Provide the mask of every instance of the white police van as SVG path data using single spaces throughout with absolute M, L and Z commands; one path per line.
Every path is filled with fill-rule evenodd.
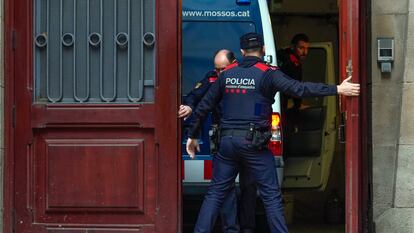
M 228 0 L 224 1 L 210 0 L 183 0 L 182 11 L 182 86 L 183 99 L 185 94 L 189 93 L 196 83 L 203 78 L 206 72 L 214 68 L 213 59 L 214 52 L 220 49 L 228 49 L 234 52 L 238 60 L 241 59 L 239 40 L 240 36 L 249 32 L 255 32 L 263 34 L 266 51 L 266 55 L 264 59 L 271 65 L 277 65 L 276 52 L 271 23 L 268 8 L 267 0 Z M 201 137 L 199 139 L 201 152 L 197 153 L 195 159 L 190 159 L 185 149 L 186 136 L 183 132 L 182 149 L 184 194 L 200 194 L 205 192 L 207 185 L 210 181 L 212 174 L 212 157 L 210 151 L 210 146 L 208 133 L 211 122 L 211 116 L 204 124 Z M 272 127 L 273 136 L 270 142 L 269 147 L 274 154 L 278 171 L 279 183 L 281 184 L 283 174 L 282 141 L 281 133 L 280 98 L 278 93 L 275 97 L 275 103 L 273 104 Z M 184 128 L 188 126 L 190 119 L 184 123 Z

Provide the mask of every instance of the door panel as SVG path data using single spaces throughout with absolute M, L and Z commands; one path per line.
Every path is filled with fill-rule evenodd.
M 144 228 L 140 230 L 124 230 L 120 231 L 118 228 L 118 230 L 104 229 L 95 230 L 91 229 L 88 229 L 88 231 L 84 230 L 76 230 L 64 229 L 66 230 L 50 228 L 47 231 L 47 233 L 139 233 L 144 232 L 142 233 L 152 232 L 149 230 L 147 230 Z
M 155 209 L 154 196 L 155 184 L 154 143 L 152 130 L 143 130 L 139 133 L 116 129 L 94 129 L 64 129 L 40 130 L 35 132 L 35 149 L 29 164 L 32 171 L 33 192 L 34 210 L 33 217 L 37 223 L 69 223 L 73 222 L 87 224 L 147 224 L 154 221 Z M 125 135 L 121 139 L 118 135 Z
M 144 174 L 143 165 L 143 146 L 142 139 L 133 140 L 127 139 L 74 139 L 46 139 L 44 142 L 46 151 L 35 151 L 39 154 L 46 155 L 44 167 L 40 164 L 36 166 L 39 170 L 36 174 L 47 179 L 44 192 L 46 201 L 46 212 L 59 211 L 75 211 L 79 208 L 95 211 L 100 211 L 101 208 L 105 208 L 116 210 L 130 207 L 132 211 L 143 213 L 143 197 L 142 199 Z M 95 196 L 95 190 L 99 191 Z
M 341 99 L 341 109 L 345 115 L 346 132 L 345 139 L 346 143 L 345 148 L 346 194 L 346 233 L 355 233 L 362 232 L 362 216 L 367 213 L 361 213 L 362 206 L 361 203 L 362 194 L 361 190 L 361 169 L 361 140 L 360 135 L 363 127 L 360 117 L 361 110 L 360 106 L 362 97 L 346 97 Z M 352 75 L 352 82 L 359 83 L 363 82 L 365 78 L 361 76 L 360 69 L 360 65 L 366 63 L 360 58 L 363 53 L 360 49 L 361 44 L 360 37 L 360 27 L 366 19 L 359 18 L 361 2 L 360 0 L 345 0 L 340 2 L 340 37 L 340 74 L 341 80 L 345 79 L 347 76 Z
M 154 51 L 155 1 L 141 0 L 83 0 L 34 0 L 34 54 L 35 102 L 70 103 L 120 103 L 153 102 L 154 100 L 155 55 Z
M 154 113 L 156 110 L 156 106 L 152 104 L 122 105 L 88 105 L 70 104 L 72 105 L 53 104 L 49 105 L 41 104 L 33 104 L 31 109 L 32 113 L 31 118 L 31 126 L 34 128 L 57 127 L 73 126 L 82 127 L 89 127 L 93 125 L 98 125 L 101 127 L 124 127 L 147 128 L 154 128 L 156 124 Z
M 15 119 L 14 151 L 10 166 L 14 171 L 11 176 L 13 180 L 12 202 L 15 220 L 6 223 L 19 233 L 34 232 L 104 233 L 123 232 L 178 232 L 179 194 L 178 123 L 176 116 L 179 94 L 178 79 L 179 43 L 178 23 L 179 1 L 170 1 L 162 5 L 150 0 L 6 0 L 13 14 L 7 14 L 12 24 L 7 31 L 14 31 L 15 45 L 9 48 L 14 54 L 8 57 L 17 69 L 9 72 L 13 80 Z M 169 51 L 169 58 L 155 55 L 161 52 Z
M 149 229 L 149 228 L 144 227 L 139 230 L 129 229 L 125 229 L 121 230 L 117 229 L 90 229 L 86 230 L 78 229 L 63 229 L 49 228 L 47 229 L 47 233 L 147 233 L 154 232 Z

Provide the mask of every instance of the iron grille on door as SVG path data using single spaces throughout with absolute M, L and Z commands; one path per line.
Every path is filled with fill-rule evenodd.
M 155 38 L 154 31 L 155 1 L 151 0 L 35 0 L 34 50 L 35 102 L 62 103 L 138 103 L 154 101 L 155 62 Z

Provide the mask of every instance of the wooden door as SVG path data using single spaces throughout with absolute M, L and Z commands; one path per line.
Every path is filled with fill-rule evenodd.
M 365 12 L 367 5 L 364 1 L 354 0 L 344 0 L 339 2 L 340 6 L 340 71 L 341 79 L 345 79 L 348 75 L 352 75 L 352 82 L 361 83 L 361 93 L 359 97 L 343 97 L 341 100 L 341 109 L 343 113 L 345 124 L 345 146 L 346 160 L 345 164 L 346 174 L 346 233 L 360 233 L 366 226 L 368 194 L 367 181 L 368 177 L 367 148 L 366 144 L 367 140 L 367 113 L 366 109 L 367 87 L 366 68 L 367 64 L 366 43 L 366 23 Z
M 92 233 L 137 232 L 179 232 L 180 197 L 179 193 L 180 179 L 178 149 L 178 124 L 176 112 L 178 102 L 179 22 L 179 1 L 120 0 L 7 0 L 6 5 L 7 14 L 6 25 L 6 64 L 10 67 L 7 71 L 8 107 L 12 113 L 9 122 L 11 139 L 7 142 L 11 147 L 7 154 L 5 178 L 12 182 L 6 182 L 5 209 L 5 232 Z

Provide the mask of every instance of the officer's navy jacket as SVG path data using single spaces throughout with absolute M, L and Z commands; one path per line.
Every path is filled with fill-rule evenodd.
M 280 69 L 283 73 L 287 75 L 291 78 L 299 81 L 303 81 L 302 66 L 302 64 L 299 59 L 295 54 L 293 49 L 289 47 L 289 48 L 284 49 L 280 50 L 277 52 L 278 56 L 278 65 Z M 289 97 L 285 95 L 282 95 L 282 102 L 283 100 L 282 107 L 283 111 L 287 111 L 287 102 Z M 296 109 L 300 108 L 302 100 L 301 99 L 293 98 L 293 102 L 294 104 L 293 108 L 297 108 Z
M 301 63 L 292 50 L 292 48 L 285 48 L 287 49 L 280 50 L 277 52 L 278 56 L 278 65 L 282 72 L 289 76 L 290 77 L 296 80 L 301 81 L 303 80 L 302 69 L 302 65 Z
M 194 111 L 196 108 L 198 104 L 214 82 L 217 80 L 218 76 L 216 72 L 214 71 L 210 71 L 208 72 L 207 72 L 204 78 L 198 82 L 195 86 L 186 97 L 183 102 L 186 105 L 190 107 Z M 212 114 L 213 112 L 213 122 L 215 123 L 219 123 L 220 115 L 220 110 L 218 105 L 217 107 L 213 109 Z
M 212 83 L 214 83 L 218 77 L 217 73 L 214 71 L 211 71 L 207 72 L 204 78 L 197 83 L 195 87 L 191 90 L 184 100 L 184 104 L 189 106 L 194 110 L 202 98 L 206 93 L 210 87 Z
M 337 94 L 337 87 L 334 85 L 329 85 L 320 83 L 300 82 L 291 78 L 282 72 L 276 67 L 267 66 L 259 57 L 245 57 L 241 63 L 229 65 L 220 75 L 217 81 L 214 82 L 197 107 L 194 113 L 195 118 L 188 132 L 189 138 L 197 138 L 201 124 L 207 113 L 213 109 L 220 103 L 221 105 L 221 122 L 220 124 L 222 129 L 247 129 L 250 123 L 254 123 L 256 128 L 265 130 L 269 129 L 271 120 L 272 106 L 276 92 L 280 91 L 294 97 L 300 98 L 314 96 L 328 96 Z

